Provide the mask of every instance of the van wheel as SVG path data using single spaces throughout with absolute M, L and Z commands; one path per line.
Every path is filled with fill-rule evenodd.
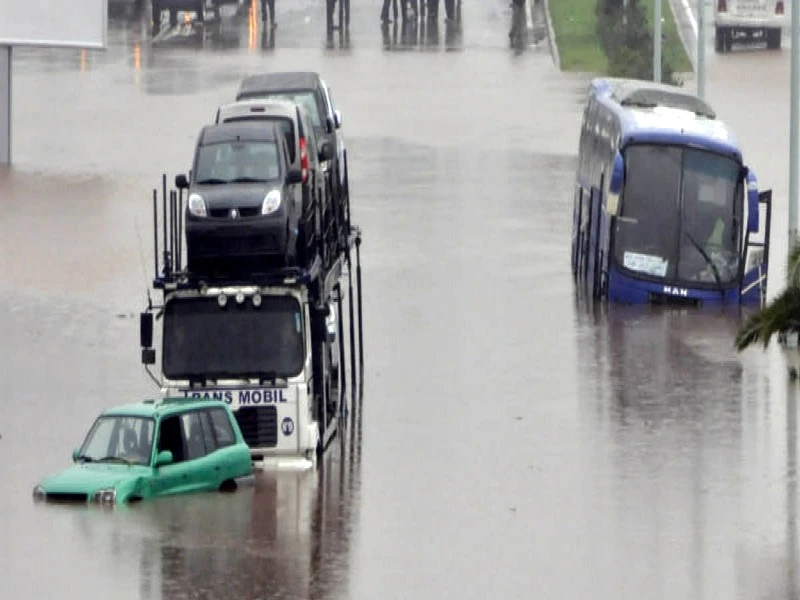
M 718 54 L 724 52 L 724 38 L 723 40 L 724 30 L 720 27 L 715 27 L 715 50 Z
M 768 49 L 781 49 L 781 28 L 772 28 L 766 30 L 766 40 Z

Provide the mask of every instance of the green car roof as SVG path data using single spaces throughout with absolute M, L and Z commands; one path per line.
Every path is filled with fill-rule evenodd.
M 124 404 L 104 410 L 101 414 L 105 416 L 132 416 L 153 418 L 160 416 L 183 412 L 188 409 L 226 406 L 224 402 L 217 400 L 205 398 L 194 398 L 172 397 L 170 398 L 148 399 L 140 402 Z

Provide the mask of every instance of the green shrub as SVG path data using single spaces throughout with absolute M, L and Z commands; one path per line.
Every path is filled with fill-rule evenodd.
M 610 76 L 649 80 L 653 79 L 653 38 L 644 9 L 634 0 L 630 0 L 627 8 L 623 8 L 621 0 L 598 0 L 596 10 L 598 39 L 608 59 L 608 68 Z M 662 82 L 675 83 L 674 68 L 662 53 Z

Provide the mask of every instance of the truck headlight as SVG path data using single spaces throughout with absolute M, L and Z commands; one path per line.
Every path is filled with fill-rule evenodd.
M 199 194 L 193 193 L 189 195 L 188 202 L 188 207 L 190 214 L 199 217 L 207 217 L 207 210 L 205 202 L 203 198 Z
M 281 194 L 279 190 L 271 190 L 266 196 L 262 204 L 261 215 L 267 215 L 277 211 L 280 206 L 281 202 Z
M 92 499 L 93 502 L 101 504 L 114 504 L 116 500 L 116 490 L 113 488 L 104 489 L 98 490 L 93 494 Z

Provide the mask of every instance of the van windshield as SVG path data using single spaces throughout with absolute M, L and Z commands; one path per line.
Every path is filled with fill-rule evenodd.
M 311 90 L 294 90 L 292 91 L 271 91 L 258 94 L 259 99 L 260 98 L 288 100 L 305 108 L 311 118 L 314 128 L 318 130 L 322 128 L 325 116 L 322 103 L 318 101 L 317 95 Z
M 217 297 L 174 298 L 167 303 L 164 310 L 163 339 L 163 372 L 170 379 L 270 378 L 279 377 L 287 378 L 301 373 L 304 362 L 304 342 L 301 306 L 298 300 L 291 296 L 261 296 L 261 303 L 257 308 L 249 297 L 240 304 L 232 297 L 221 308 Z
M 290 162 L 295 163 L 295 144 L 297 143 L 295 139 L 293 122 L 289 119 L 285 117 L 272 116 L 268 115 L 255 117 L 251 116 L 233 117 L 224 119 L 224 122 L 249 121 L 254 120 L 272 122 L 276 124 L 279 130 L 284 136 L 286 140 L 288 148 Z
M 740 257 L 740 228 L 743 206 L 743 188 L 740 176 L 740 165 L 730 158 L 712 152 L 676 146 L 654 145 L 632 145 L 625 150 L 626 173 L 620 213 L 616 220 L 614 251 L 617 262 L 623 269 L 655 279 L 718 286 L 732 283 L 738 276 Z
M 241 181 L 273 181 L 280 178 L 281 168 L 278 152 L 278 144 L 271 141 L 237 141 L 216 143 L 199 147 L 198 152 L 195 179 L 198 184 L 211 183 L 227 183 Z

